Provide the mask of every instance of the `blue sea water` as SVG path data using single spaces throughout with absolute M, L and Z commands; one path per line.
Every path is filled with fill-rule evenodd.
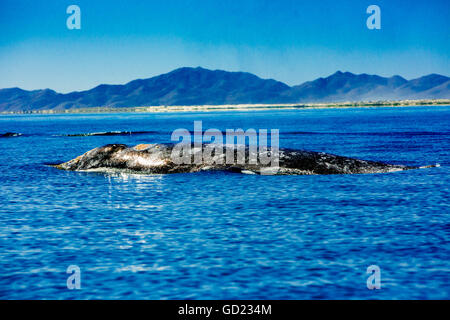
M 0 115 L 0 132 L 21 132 L 23 136 L 0 139 L 0 298 L 7 299 L 371 299 L 450 299 L 450 107 L 424 107 L 303 110 L 151 114 L 27 115 Z M 418 166 L 440 163 L 441 167 L 382 174 L 307 176 L 262 176 L 220 172 L 164 175 L 143 175 L 65 172 L 46 165 L 69 160 L 95 147 L 110 143 L 136 144 L 141 143 L 170 142 L 170 133 L 177 128 L 193 129 L 193 120 L 203 120 L 203 128 L 280 129 L 280 147 L 320 151 L 363 159 Z M 81 271 L 81 290 L 68 290 L 66 285 L 68 265 L 78 265 Z M 369 265 L 378 265 L 381 271 L 381 290 L 368 290 L 366 284 Z M 64 135 L 104 131 L 147 131 L 137 135 L 68 137 Z

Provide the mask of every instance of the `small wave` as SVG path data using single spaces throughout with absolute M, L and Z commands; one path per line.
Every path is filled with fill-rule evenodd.
M 420 166 L 419 169 L 432 168 L 434 167 L 438 167 L 442 166 L 438 163 L 437 163 L 433 165 Z
M 21 133 L 7 132 L 3 134 L 0 134 L 0 138 L 3 138 L 16 137 L 24 135 Z
M 121 136 L 130 135 L 149 134 L 153 134 L 158 133 L 155 131 L 111 131 L 107 132 L 98 132 L 84 133 L 70 134 L 58 135 L 60 136 L 75 137 L 96 136 Z
M 110 131 L 106 132 L 98 132 L 82 133 L 70 134 L 54 135 L 57 136 L 77 137 L 92 136 L 116 136 L 148 134 L 152 134 L 171 135 L 173 132 L 163 131 Z M 215 135 L 217 132 L 199 132 L 187 130 L 187 132 L 192 135 L 202 135 L 206 136 Z M 233 133 L 236 135 L 257 135 L 257 132 L 251 132 L 237 131 Z M 218 130 L 222 135 L 226 135 L 228 133 L 224 130 Z
M 440 136 L 445 135 L 450 135 L 450 132 L 438 132 L 428 131 L 406 132 L 401 131 L 383 132 L 318 132 L 296 131 L 292 131 L 290 132 L 281 132 L 282 134 L 293 135 L 347 135 L 370 136 L 433 136 L 435 135 Z

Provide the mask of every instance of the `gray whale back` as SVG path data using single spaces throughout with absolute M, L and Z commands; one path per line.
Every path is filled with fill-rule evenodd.
M 419 168 L 409 166 L 395 165 L 379 162 L 362 160 L 346 157 L 323 153 L 300 150 L 284 149 L 279 149 L 279 165 L 275 171 L 268 165 L 264 166 L 259 164 L 240 164 L 236 161 L 230 164 L 222 163 L 200 163 L 178 164 L 173 162 L 171 156 L 174 145 L 170 144 L 142 144 L 132 147 L 122 144 L 111 144 L 93 149 L 69 161 L 56 165 L 58 169 L 77 171 L 120 171 L 151 174 L 160 174 L 194 172 L 209 170 L 221 170 L 246 173 L 267 174 L 265 173 L 302 175 L 325 174 L 347 174 L 380 173 L 399 171 Z M 202 148 L 192 148 L 192 160 L 197 152 L 204 152 L 206 145 L 202 145 Z M 246 160 L 250 152 L 249 147 L 245 147 Z M 223 145 L 224 155 L 229 147 Z M 265 152 L 271 152 L 270 148 Z M 262 154 L 258 153 L 258 157 Z

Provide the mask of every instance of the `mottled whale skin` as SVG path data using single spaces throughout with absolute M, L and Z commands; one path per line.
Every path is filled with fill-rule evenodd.
M 232 164 L 207 163 L 177 164 L 173 162 L 171 156 L 174 144 L 142 144 L 132 147 L 122 144 L 111 144 L 93 149 L 67 162 L 55 165 L 58 169 L 77 171 L 101 171 L 110 172 L 114 171 L 150 174 L 158 174 L 181 173 L 205 171 L 226 171 L 261 174 L 309 175 L 322 174 L 352 174 L 385 173 L 420 168 L 408 166 L 386 164 L 381 162 L 367 161 L 317 152 L 287 149 L 279 149 L 279 166 L 275 169 L 269 165 L 247 164 L 240 164 L 236 161 Z M 196 152 L 203 152 L 206 147 L 205 143 L 201 148 L 192 148 L 191 155 L 193 160 Z M 247 160 L 250 152 L 254 152 L 246 146 L 245 151 Z M 223 157 L 225 156 L 227 146 L 223 145 L 224 150 Z M 257 150 L 257 156 L 262 155 Z

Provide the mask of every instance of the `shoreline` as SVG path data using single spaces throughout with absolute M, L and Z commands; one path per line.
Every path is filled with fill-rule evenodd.
M 115 108 L 107 107 L 99 107 L 59 110 L 54 110 L 50 109 L 44 110 L 20 111 L 1 111 L 0 115 L 25 114 L 23 115 L 38 114 L 78 114 L 101 113 L 164 113 L 187 112 L 202 112 L 225 111 L 252 111 L 275 110 L 306 110 L 310 109 L 363 108 L 390 107 L 401 107 L 446 106 L 450 105 L 450 99 L 424 99 L 422 100 L 406 100 L 384 101 L 362 102 L 323 103 L 287 104 L 247 104 L 225 105 L 203 105 L 181 106 L 154 106 L 122 107 Z

